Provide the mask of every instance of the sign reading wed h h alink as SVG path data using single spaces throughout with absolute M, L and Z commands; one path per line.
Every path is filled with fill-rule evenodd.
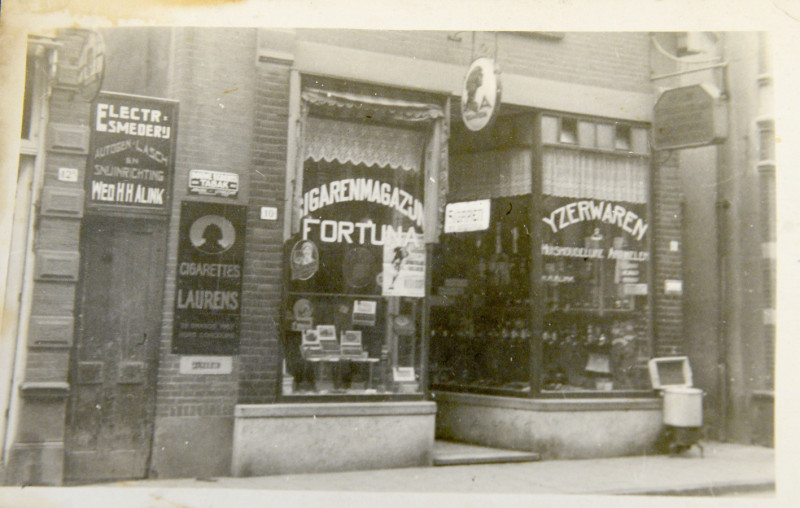
M 85 181 L 87 208 L 97 210 L 123 210 L 161 214 L 168 213 L 173 177 L 178 104 L 169 100 L 112 93 L 100 93 L 91 106 L 90 131 L 91 135 L 90 150 Z

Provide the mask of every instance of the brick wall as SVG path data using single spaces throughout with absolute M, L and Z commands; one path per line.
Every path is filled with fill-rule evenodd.
M 180 356 L 171 354 L 171 345 L 175 291 L 180 204 L 182 200 L 247 204 L 253 118 L 252 112 L 254 81 L 252 69 L 254 64 L 255 30 L 178 28 L 173 33 L 173 51 L 167 96 L 180 101 L 177 148 L 172 209 L 170 220 L 164 299 L 164 312 L 156 407 L 156 417 L 195 416 L 232 416 L 236 398 L 239 374 L 236 361 L 230 375 L 183 375 L 179 373 Z M 236 200 L 190 197 L 187 190 L 188 173 L 192 168 L 239 173 L 240 177 L 240 193 Z M 247 246 L 258 237 L 253 231 L 248 231 Z
M 180 118 L 174 194 L 165 295 L 163 337 L 156 413 L 160 416 L 232 416 L 236 402 L 269 402 L 275 400 L 280 360 L 278 351 L 279 310 L 282 299 L 282 219 L 267 221 L 260 219 L 260 207 L 265 206 L 277 207 L 281 216 L 284 196 L 289 83 L 289 64 L 255 62 L 255 30 L 219 29 L 179 29 L 175 34 L 170 96 L 180 100 Z M 179 374 L 179 357 L 170 353 L 172 329 L 180 200 L 187 199 L 186 180 L 189 169 L 209 169 L 239 173 L 241 189 L 237 204 L 247 205 L 246 229 L 247 233 L 242 292 L 240 350 L 231 375 L 187 376 Z
M 239 403 L 262 403 L 275 401 L 277 393 L 281 362 L 279 346 L 280 322 L 280 310 L 282 299 L 282 269 L 283 207 L 285 184 L 289 89 L 289 63 L 258 63 L 255 68 L 256 78 L 253 137 L 253 154 L 250 181 L 250 198 L 247 220 L 248 237 L 244 271 L 242 339 L 240 353 Z M 259 215 L 261 206 L 277 207 L 279 211 L 278 221 L 262 221 Z
M 670 356 L 684 353 L 684 338 L 682 306 L 682 296 L 678 294 L 665 294 L 665 281 L 670 280 L 683 280 L 682 260 L 682 195 L 680 178 L 677 167 L 677 159 L 671 156 L 663 161 L 655 161 L 652 180 L 652 204 L 654 232 L 653 237 L 653 294 L 654 316 L 653 320 L 654 342 L 654 356 Z M 675 252 L 669 248 L 672 241 L 678 242 L 679 249 Z M 656 157 L 666 157 L 663 152 Z
M 512 33 L 474 32 L 474 45 L 472 32 L 341 30 L 298 30 L 298 39 L 357 49 L 462 65 L 466 68 L 473 57 L 496 55 L 500 69 L 504 72 L 552 80 L 645 93 L 652 92 L 649 77 L 649 35 L 643 32 L 568 32 L 561 38 L 549 38 L 540 36 Z M 447 35 L 457 37 L 460 41 L 450 40 Z

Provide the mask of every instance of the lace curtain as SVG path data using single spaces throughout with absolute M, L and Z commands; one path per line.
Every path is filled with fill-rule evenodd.
M 424 170 L 426 221 L 430 226 L 425 228 L 426 242 L 435 242 L 441 228 L 448 189 L 448 155 L 449 117 L 445 114 L 449 109 L 449 98 L 441 105 L 368 95 L 322 90 L 310 88 L 302 91 L 297 110 L 289 120 L 294 123 L 294 173 L 292 194 L 291 230 L 293 234 L 300 230 L 303 163 L 307 160 L 362 164 L 414 171 Z M 367 117 L 372 121 L 368 126 L 362 121 Z
M 414 123 L 426 122 L 444 117 L 444 111 L 440 106 L 425 103 L 374 96 L 314 89 L 309 88 L 302 92 L 303 104 L 335 109 L 345 116 L 350 113 L 369 115 L 373 120 L 380 121 Z
M 504 197 L 527 194 L 531 192 L 531 154 L 529 149 L 510 149 L 468 153 L 455 156 L 451 160 L 452 169 L 450 175 L 450 201 L 474 199 Z
M 359 164 L 408 170 L 418 171 L 422 168 L 425 137 L 424 132 L 379 125 L 358 123 L 308 116 L 305 123 L 303 146 L 305 160 Z
M 633 157 L 620 155 L 596 153 L 549 147 L 543 153 L 543 171 L 542 192 L 549 195 L 576 198 L 589 198 L 636 203 L 646 203 L 648 199 L 648 159 L 643 157 Z

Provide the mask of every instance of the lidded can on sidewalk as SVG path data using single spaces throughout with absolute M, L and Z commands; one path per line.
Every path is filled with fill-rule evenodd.
M 662 392 L 663 400 L 663 413 L 662 420 L 666 428 L 667 435 L 670 442 L 670 450 L 674 453 L 687 449 L 697 443 L 703 423 L 703 390 L 692 387 L 692 374 L 687 356 L 675 357 L 653 358 L 648 363 L 653 388 Z

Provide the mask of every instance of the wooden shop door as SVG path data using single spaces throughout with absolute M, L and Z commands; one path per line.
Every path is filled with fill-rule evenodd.
M 79 482 L 143 478 L 147 475 L 153 429 L 156 376 L 162 314 L 166 237 L 166 222 L 139 219 L 85 218 L 81 240 L 82 261 L 80 290 L 78 294 L 79 324 L 71 361 L 70 376 L 71 393 L 67 411 L 64 476 L 67 482 Z

